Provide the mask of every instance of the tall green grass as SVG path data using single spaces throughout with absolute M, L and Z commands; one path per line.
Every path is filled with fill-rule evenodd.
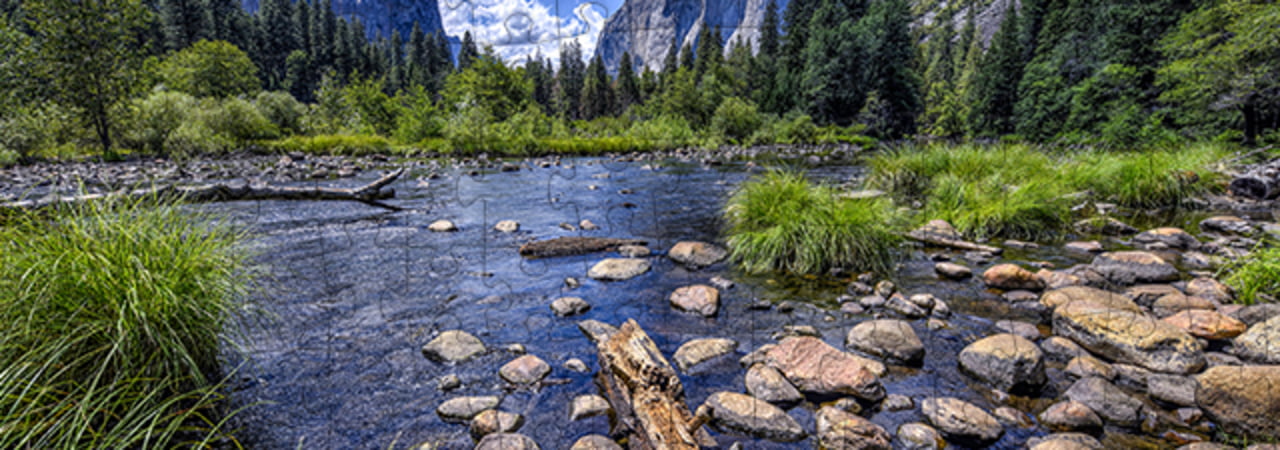
M 1214 168 L 1215 164 L 1229 156 L 1229 148 L 1223 145 L 1205 144 L 1196 144 L 1177 148 L 1166 148 L 1137 152 L 1108 152 L 1098 151 L 1083 153 L 1075 156 L 1065 175 L 1072 184 L 1092 192 L 1096 198 L 1129 207 L 1142 208 L 1157 208 L 1177 206 L 1191 198 L 1209 191 L 1223 177 Z
M 201 446 L 226 437 L 222 426 L 228 414 L 222 401 L 223 376 L 218 358 L 225 330 L 246 290 L 245 260 L 237 245 L 243 234 L 220 221 L 149 200 L 89 203 L 48 214 L 23 213 L 6 218 L 0 234 L 0 362 L 0 448 L 169 448 L 177 446 Z
M 1252 304 L 1258 301 L 1261 293 L 1273 297 L 1280 296 L 1280 248 L 1264 248 L 1256 250 L 1244 258 L 1224 268 L 1225 276 L 1224 282 L 1235 290 L 1237 303 Z
M 895 260 L 894 248 L 900 239 L 894 232 L 902 222 L 902 215 L 887 198 L 850 199 L 841 197 L 837 188 L 811 184 L 800 174 L 775 171 L 744 183 L 731 197 L 724 210 L 727 227 L 727 240 L 731 257 L 749 272 L 787 271 L 794 273 L 817 273 L 833 267 L 862 271 L 867 270 L 887 273 Z

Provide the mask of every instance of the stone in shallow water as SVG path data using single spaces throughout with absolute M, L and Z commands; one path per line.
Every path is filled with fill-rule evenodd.
M 479 339 L 465 331 L 457 330 L 449 330 L 442 333 L 423 347 L 422 352 L 425 357 L 435 362 L 457 363 L 467 360 L 486 351 L 485 347 Z
M 434 232 L 453 232 L 458 230 L 457 226 L 451 221 L 443 219 L 432 222 L 428 227 L 428 230 Z
M 991 336 L 977 341 L 963 349 L 959 355 L 958 360 L 961 369 L 998 390 L 1005 391 L 1034 388 L 1045 383 L 1045 376 L 1042 351 L 1032 342 L 1019 336 L 1005 333 Z
M 922 412 L 929 422 L 951 440 L 966 443 L 986 444 L 996 441 L 1004 432 L 1003 428 L 995 418 L 975 405 L 955 398 L 947 397 L 937 397 L 924 400 L 921 405 Z
M 893 442 L 895 448 L 906 450 L 935 450 L 944 448 L 945 442 L 939 432 L 933 428 L 925 424 L 916 422 L 901 425 L 898 427 L 895 439 Z
M 748 435 L 758 438 L 784 442 L 794 442 L 802 439 L 807 435 L 801 426 L 781 409 L 764 401 L 743 394 L 732 392 L 718 392 L 711 395 L 702 406 L 697 409 L 696 416 L 710 419 L 710 423 L 718 428 Z
M 1028 440 L 1027 445 L 1029 449 L 1040 450 L 1101 450 L 1105 447 L 1097 439 L 1089 435 L 1081 433 L 1067 432 L 1069 433 L 1057 433 L 1042 437 L 1034 437 Z
M 892 361 L 908 364 L 917 364 L 922 362 L 925 352 L 924 345 L 911 327 L 909 323 L 899 320 L 869 320 L 861 323 L 853 327 L 848 333 L 846 339 L 846 346 L 873 355 L 882 357 Z
M 1194 336 L 1212 340 L 1219 339 L 1229 339 L 1237 336 L 1246 331 L 1246 325 L 1242 322 L 1214 311 L 1197 309 L 1189 309 L 1162 319 L 1166 323 L 1172 324 Z
M 1096 257 L 1091 265 L 1092 269 L 1112 282 L 1125 285 L 1139 283 L 1175 281 L 1179 278 L 1179 272 L 1174 266 L 1163 259 L 1151 253 L 1138 251 L 1121 251 L 1104 253 Z
M 1213 367 L 1196 377 L 1198 387 L 1195 397 L 1200 408 L 1213 420 L 1229 433 L 1251 436 L 1280 436 L 1280 409 L 1280 365 L 1254 366 L 1225 366 Z
M 883 399 L 885 393 L 879 377 L 887 373 L 887 368 L 880 362 L 843 352 L 814 337 L 792 337 L 766 349 L 762 347 L 757 359 L 778 370 L 801 391 L 823 396 L 828 395 L 853 395 L 865 400 L 876 401 Z
M 553 301 L 550 306 L 551 310 L 558 316 L 565 317 L 584 313 L 590 309 L 590 305 L 584 299 L 577 297 L 561 297 Z
M 732 353 L 737 348 L 738 343 L 732 339 L 714 338 L 696 339 L 685 343 L 678 348 L 673 357 L 679 369 L 687 373 L 692 367 L 715 358 Z
M 1199 247 L 1200 243 L 1196 238 L 1183 230 L 1178 228 L 1168 227 L 1163 227 L 1150 230 L 1140 233 L 1133 238 L 1134 242 L 1153 248 L 1158 248 L 1162 245 L 1166 248 L 1170 248 L 1182 250 L 1193 250 Z
M 623 450 L 621 446 L 608 437 L 596 434 L 592 434 L 583 437 L 577 440 L 569 450 Z
M 959 264 L 947 262 L 941 262 L 934 265 L 935 271 L 936 272 L 943 277 L 954 280 L 960 280 L 968 278 L 972 276 L 972 270 L 965 266 Z
M 1233 340 L 1233 347 L 1236 355 L 1248 361 L 1271 364 L 1280 364 L 1280 316 L 1276 316 L 1264 322 L 1253 325 L 1244 333 Z
M 519 385 L 533 384 L 543 379 L 551 371 L 550 367 L 546 362 L 534 355 L 524 355 L 502 366 L 499 371 L 499 375 L 508 382 Z
M 1055 403 L 1040 414 L 1041 423 L 1053 430 L 1058 431 L 1089 430 L 1101 428 L 1102 424 L 1101 418 L 1085 404 L 1068 400 Z
M 513 220 L 502 220 L 495 224 L 494 230 L 505 233 L 511 233 L 519 230 L 520 226 L 519 223 Z
M 1013 290 L 1021 289 L 1030 290 L 1042 290 L 1045 286 L 1045 281 L 1033 273 L 1016 265 L 1010 264 L 999 264 L 986 270 L 983 274 L 983 281 L 987 286 L 1000 289 Z
M 668 252 L 667 256 L 674 261 L 688 267 L 696 269 L 712 265 L 724 259 L 728 256 L 728 252 L 723 248 L 709 243 L 694 241 L 682 241 L 675 244 Z
M 494 409 L 490 409 L 482 412 L 475 416 L 469 428 L 470 433 L 473 439 L 479 440 L 488 434 L 515 432 L 523 425 L 524 419 L 521 415 Z
M 578 328 L 594 345 L 606 341 L 609 337 L 618 332 L 617 328 L 609 324 L 596 320 L 591 319 L 578 322 Z
M 447 421 L 459 421 L 470 420 L 481 412 L 485 410 L 496 408 L 500 402 L 499 398 L 495 396 L 472 396 L 470 397 L 459 397 L 448 400 L 441 404 L 436 411 L 439 416 Z
M 687 286 L 676 289 L 669 297 L 669 301 L 672 306 L 683 311 L 695 312 L 705 317 L 710 317 L 715 315 L 718 310 L 719 304 L 719 293 L 717 289 L 711 286 L 698 284 L 698 285 Z
M 891 446 L 891 440 L 889 434 L 881 427 L 862 417 L 831 407 L 823 407 L 816 413 L 816 432 L 820 448 L 832 449 L 880 449 L 889 450 Z
M 1070 286 L 1045 292 L 1040 298 L 1040 303 L 1052 310 L 1067 304 L 1079 301 L 1090 302 L 1101 306 L 1139 313 L 1143 310 L 1125 295 L 1110 292 L 1086 286 Z
M 1065 398 L 1081 403 L 1087 406 L 1102 418 L 1113 423 L 1126 426 L 1138 425 L 1140 418 L 1140 413 L 1143 407 L 1142 402 L 1102 378 L 1094 377 L 1088 377 L 1080 380 L 1073 384 L 1064 394 Z
M 609 281 L 622 281 L 630 279 L 640 275 L 648 271 L 651 266 L 650 262 L 646 259 L 624 258 L 609 258 L 599 262 L 590 269 L 588 273 L 588 277 L 598 280 Z
M 496 433 L 485 436 L 477 445 L 474 450 L 540 450 L 540 447 L 530 438 L 521 434 L 509 433 Z
M 1087 301 L 1070 302 L 1054 311 L 1053 328 L 1056 334 L 1069 338 L 1089 350 L 1114 361 L 1136 364 L 1152 370 L 1170 373 L 1188 373 L 1197 371 L 1204 365 L 1203 344 L 1179 328 L 1143 314 L 1101 306 Z
M 790 404 L 803 400 L 803 396 L 777 369 L 761 364 L 755 364 L 750 367 L 743 380 L 748 393 L 754 397 L 771 403 Z
M 574 398 L 572 402 L 570 414 L 570 421 L 576 421 L 585 418 L 607 414 L 611 408 L 606 399 L 598 395 L 582 395 Z

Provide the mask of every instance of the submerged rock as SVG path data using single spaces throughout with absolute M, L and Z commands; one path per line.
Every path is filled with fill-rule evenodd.
M 647 259 L 623 258 L 609 258 L 599 262 L 590 269 L 588 273 L 588 277 L 598 280 L 611 281 L 621 281 L 630 279 L 640 275 L 648 271 L 651 265 Z
M 450 363 L 459 363 L 467 360 L 486 351 L 484 344 L 476 337 L 464 331 L 458 330 L 450 330 L 441 333 L 422 348 L 423 355 L 432 361 Z
M 571 405 L 570 412 L 570 421 L 576 421 L 585 418 L 607 414 L 611 408 L 607 400 L 600 396 L 591 394 L 593 395 L 582 395 L 574 398 Z
M 922 412 L 929 422 L 946 436 L 948 440 L 981 445 L 988 444 L 997 440 L 1004 432 L 1003 428 L 995 418 L 975 405 L 955 398 L 947 397 L 925 399 L 921 404 Z
M 560 297 L 552 302 L 550 306 L 551 310 L 558 316 L 563 317 L 581 314 L 589 310 L 591 306 L 586 301 L 578 297 Z
M 693 241 L 682 241 L 677 243 L 668 251 L 667 256 L 674 261 L 687 267 L 696 269 L 712 265 L 724 259 L 728 256 L 728 252 L 723 248 L 709 243 Z
M 543 379 L 546 375 L 550 373 L 551 368 L 546 362 L 534 355 L 525 355 L 511 361 L 500 368 L 499 373 L 501 378 L 512 384 L 522 385 L 533 384 Z
M 1022 337 L 1008 333 L 994 335 L 977 341 L 963 349 L 957 358 L 961 369 L 998 390 L 1009 391 L 1019 388 L 1030 389 L 1040 386 L 1045 382 L 1045 376 L 1042 351 L 1032 342 Z
M 880 449 L 887 450 L 891 449 L 891 439 L 888 433 L 881 427 L 862 417 L 831 407 L 823 407 L 816 414 L 818 444 L 821 448 L 834 449 Z
M 716 288 L 706 285 L 697 285 L 687 286 L 676 289 L 669 297 L 669 301 L 672 306 L 683 311 L 695 312 L 705 317 L 710 317 L 715 315 L 718 310 L 719 304 L 719 292 Z
M 965 266 L 958 264 L 947 262 L 935 263 L 934 270 L 940 275 L 948 279 L 956 280 L 960 280 L 968 278 L 972 276 L 972 270 Z
M 784 411 L 769 403 L 743 394 L 732 392 L 717 392 L 708 397 L 705 403 L 697 409 L 695 416 L 709 419 L 710 423 L 718 428 L 745 434 L 758 438 L 784 442 L 792 442 L 802 440 L 807 435 L 802 427 Z
M 512 233 L 518 231 L 520 227 L 519 223 L 513 220 L 503 220 L 496 223 L 493 230 L 505 233 Z

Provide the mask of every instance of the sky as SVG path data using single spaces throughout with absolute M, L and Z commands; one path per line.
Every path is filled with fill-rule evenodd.
M 461 38 L 464 32 L 469 30 L 478 43 L 492 45 L 495 51 L 509 63 L 521 64 L 530 56 L 538 54 L 551 59 L 558 67 L 560 46 L 575 39 L 582 47 L 584 58 L 589 58 L 594 54 L 600 30 L 608 16 L 621 6 L 622 0 L 441 0 L 439 5 L 446 33 Z

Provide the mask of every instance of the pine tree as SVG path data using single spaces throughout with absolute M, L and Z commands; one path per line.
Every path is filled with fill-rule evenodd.
M 460 50 L 458 56 L 458 69 L 461 71 L 469 67 L 479 55 L 479 51 L 469 29 L 464 34 Z
M 780 41 L 777 5 L 775 1 L 770 1 L 766 8 L 762 23 L 758 53 L 753 61 L 753 71 L 750 84 L 753 88 L 755 100 L 763 112 L 780 113 L 777 83 L 782 66 L 779 65 L 780 55 Z
M 165 38 L 165 47 L 169 50 L 178 50 L 187 47 L 201 39 L 209 37 L 207 33 L 212 27 L 203 9 L 205 5 L 201 0 L 161 0 L 159 4 L 159 15 Z
M 678 61 L 680 50 L 677 40 L 674 37 L 664 57 L 663 64 L 661 70 L 661 78 L 663 83 L 670 78 L 670 76 L 674 74 L 678 68 Z
M 953 53 L 955 33 L 953 21 L 956 8 L 950 5 L 939 13 L 935 21 L 925 47 L 925 60 L 926 68 L 923 79 L 925 112 L 921 116 L 920 123 L 927 133 L 945 136 L 952 134 L 956 130 L 946 130 L 939 122 L 942 116 L 946 98 L 954 90 L 955 60 Z
M 982 43 L 977 34 L 976 21 L 976 9 L 970 4 L 966 15 L 965 24 L 960 33 L 960 39 L 954 48 L 964 51 L 953 52 L 953 65 L 954 69 L 952 88 L 944 92 L 942 103 L 938 108 L 938 115 L 930 133 L 943 136 L 964 135 L 967 131 L 967 123 L 971 108 L 969 92 L 973 84 L 978 65 L 983 55 Z
M 916 133 L 915 119 L 922 108 L 919 93 L 919 80 L 912 65 L 916 59 L 916 47 L 911 35 L 910 27 L 911 17 L 910 7 L 905 0 L 882 0 L 874 4 L 871 14 L 867 18 L 871 25 L 867 29 L 879 31 L 871 57 L 871 71 L 870 80 L 877 90 L 880 107 L 875 113 L 880 133 L 888 138 L 897 138 Z M 1016 86 L 1017 77 L 1010 81 L 1010 87 Z
M 803 70 L 800 74 L 800 91 L 811 115 L 817 122 L 849 125 L 866 101 L 865 73 L 862 64 L 866 59 L 867 34 L 861 21 L 855 24 L 844 6 L 835 1 L 830 1 L 820 7 L 811 17 L 809 29 L 811 34 L 803 53 Z
M 543 59 L 539 53 L 531 57 L 525 65 L 525 75 L 532 85 L 532 98 L 539 106 L 543 113 L 551 113 L 553 106 L 553 93 L 554 87 L 552 69 L 549 62 L 544 63 Z
M 298 49 L 305 51 L 311 49 L 312 31 L 310 21 L 312 16 L 310 4 L 305 0 L 297 0 L 294 5 L 293 16 L 292 18 L 297 35 L 296 45 Z
M 590 120 L 612 114 L 614 109 L 614 94 L 611 86 L 611 82 L 601 56 L 597 54 L 587 67 L 580 104 L 581 118 Z
M 310 24 L 313 30 L 309 33 L 312 37 L 311 46 L 308 51 L 312 61 L 313 70 L 319 73 L 324 73 L 333 67 L 337 35 L 337 24 L 338 20 L 332 8 L 331 0 L 320 0 L 317 6 L 311 10 L 313 15 Z
M 574 119 L 580 118 L 581 96 L 585 80 L 586 68 L 583 62 L 581 48 L 575 39 L 560 47 L 560 69 L 557 75 L 556 86 L 556 103 L 558 113 L 567 118 Z
M 298 49 L 298 31 L 293 20 L 293 3 L 289 0 L 264 0 L 259 10 L 260 24 L 260 44 L 257 54 L 260 67 L 267 89 L 278 89 L 283 87 L 286 75 L 286 60 L 291 52 Z
M 979 66 L 971 94 L 973 107 L 970 117 L 970 129 L 977 135 L 998 135 L 1014 132 L 1014 106 L 1018 100 L 1017 85 L 1023 74 L 1023 51 L 1021 45 L 1016 6 L 1011 2 L 1005 18 L 992 40 L 991 45 Z
M 637 79 L 631 56 L 628 52 L 624 52 L 621 57 L 617 79 L 617 111 L 622 112 L 632 105 L 640 103 L 641 99 L 641 93 L 639 83 Z
M 405 47 L 398 30 L 393 30 L 391 39 L 388 44 L 384 57 L 386 63 L 388 67 L 387 87 L 388 91 L 394 93 L 406 88 L 409 84 L 405 70 L 406 68 Z
M 697 38 L 696 47 L 693 66 L 694 72 L 699 78 L 704 74 L 711 70 L 723 62 L 723 47 L 720 34 L 718 30 L 712 28 L 704 21 L 701 25 Z
M 439 32 L 429 35 L 428 46 L 428 59 L 431 78 L 431 82 L 427 87 L 432 92 L 439 92 L 443 90 L 446 79 L 448 75 L 454 72 L 454 67 L 451 55 L 450 44 L 447 37 Z

